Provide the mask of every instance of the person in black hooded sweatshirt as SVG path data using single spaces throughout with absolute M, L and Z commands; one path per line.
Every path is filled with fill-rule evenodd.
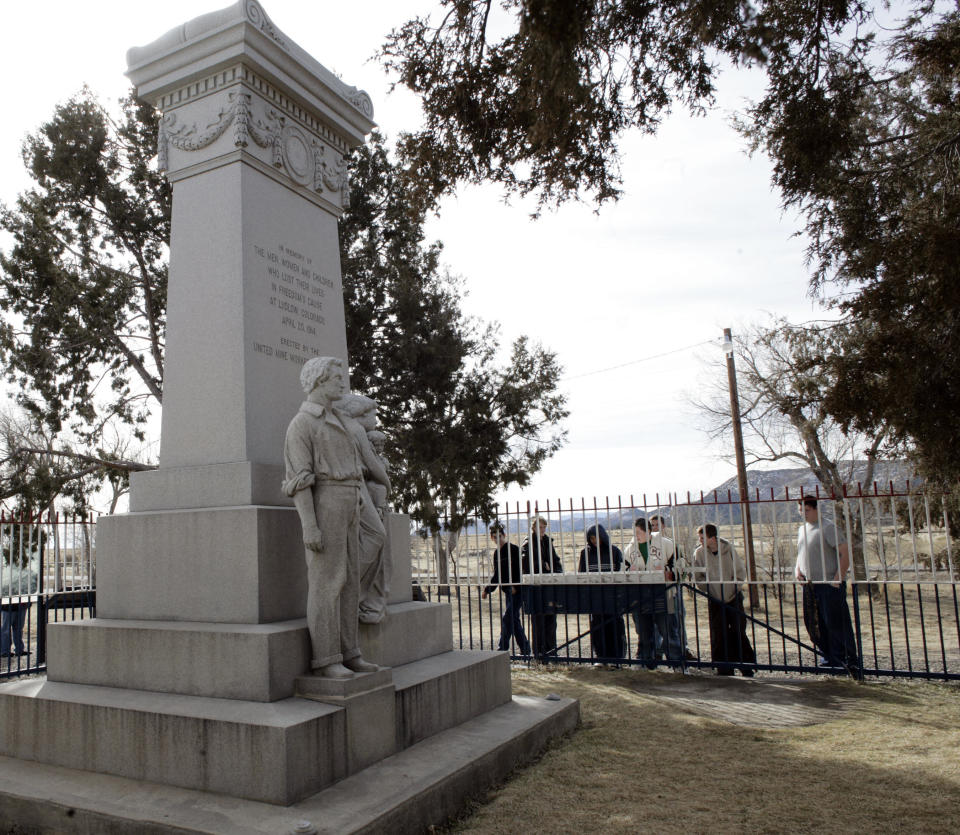
M 535 575 L 554 573 L 563 574 L 563 568 L 561 560 L 554 547 L 552 540 L 547 534 L 548 522 L 543 516 L 536 516 L 531 521 L 531 533 L 521 546 L 522 571 Z M 545 660 L 551 656 L 556 656 L 557 642 L 557 618 L 555 614 L 544 613 L 531 615 L 533 652 L 538 659 Z
M 590 614 L 590 633 L 594 656 L 601 660 L 611 660 L 624 659 L 626 652 L 626 636 L 623 618 L 612 612 L 602 612 Z M 611 545 L 608 535 L 602 525 L 598 524 L 589 528 L 586 533 L 587 547 L 581 550 L 578 568 L 578 572 L 603 572 L 620 571 L 623 567 L 623 557 L 619 548 Z

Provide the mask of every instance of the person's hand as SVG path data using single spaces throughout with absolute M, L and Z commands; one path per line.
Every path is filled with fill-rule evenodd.
M 672 571 L 666 568 L 665 572 L 665 576 L 666 580 L 670 581 L 674 581 L 675 579 L 674 575 Z
M 802 571 L 797 570 L 796 574 L 797 578 L 800 582 L 806 582 L 806 578 Z
M 314 526 L 304 530 L 304 543 L 306 548 L 315 552 L 322 552 L 324 547 L 323 536 L 322 532 L 318 527 Z
M 485 588 L 482 592 L 481 597 L 482 599 L 486 599 L 488 596 L 488 592 Z

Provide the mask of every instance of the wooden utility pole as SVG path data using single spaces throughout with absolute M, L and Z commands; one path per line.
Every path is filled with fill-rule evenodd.
M 741 506 L 745 548 L 747 560 L 749 585 L 748 589 L 751 608 L 759 605 L 759 595 L 755 583 L 756 573 L 751 516 L 741 424 L 734 355 L 731 328 L 724 328 L 723 347 L 726 356 L 731 409 L 731 421 L 733 429 L 738 477 L 738 489 Z

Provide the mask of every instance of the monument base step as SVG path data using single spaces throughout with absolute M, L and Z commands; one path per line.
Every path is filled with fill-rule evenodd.
M 449 603 L 422 602 L 413 601 L 388 605 L 386 618 L 379 624 L 360 624 L 359 632 L 361 649 L 364 659 L 376 664 L 395 668 L 436 654 L 449 652 L 453 649 L 452 626 L 452 609 Z
M 262 624 L 238 624 L 93 618 L 49 625 L 47 677 L 49 681 L 225 699 L 271 702 L 294 696 L 294 678 L 310 668 L 310 642 L 304 619 Z
M 397 750 L 402 750 L 430 736 L 460 724 L 510 701 L 511 687 L 509 657 L 507 653 L 491 651 L 451 651 L 393 669 L 393 683 L 396 690 Z
M 537 756 L 551 740 L 576 728 L 579 715 L 578 703 L 570 699 L 550 700 L 515 696 L 510 702 L 381 761 L 304 800 L 287 807 L 0 756 L 0 820 L 29 832 L 103 832 L 148 835 L 163 833 L 201 833 L 239 835 L 276 835 L 294 830 L 302 821 L 309 821 L 321 834 L 422 832 L 431 825 L 441 824 L 516 768 Z M 59 728 L 60 734 L 70 734 L 70 728 Z
M 0 685 L 0 754 L 75 768 L 85 768 L 134 778 L 282 804 L 295 802 L 401 749 L 499 706 L 511 699 L 509 663 L 506 653 L 475 651 L 445 653 L 402 666 L 327 684 L 337 692 L 267 702 L 227 699 L 33 679 Z M 299 682 L 316 684 L 316 677 L 302 677 Z
M 294 679 L 310 669 L 310 646 L 305 619 L 258 624 L 99 618 L 50 624 L 48 628 L 48 680 L 60 682 L 218 698 L 270 702 L 294 696 Z M 384 667 L 395 667 L 452 650 L 451 610 L 448 603 L 405 602 L 388 605 L 386 620 L 379 624 L 359 626 L 363 658 Z
M 345 709 L 333 705 L 295 698 L 269 703 L 221 699 L 53 682 L 41 678 L 14 682 L 0 687 L 0 755 L 114 774 L 141 780 L 198 789 L 286 805 L 310 795 L 348 775 L 348 738 Z

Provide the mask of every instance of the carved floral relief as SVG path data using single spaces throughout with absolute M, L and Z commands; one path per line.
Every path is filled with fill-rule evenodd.
M 170 147 L 189 152 L 198 151 L 211 145 L 233 125 L 233 145 L 238 148 L 247 148 L 250 141 L 262 148 L 269 149 L 271 162 L 274 167 L 282 170 L 296 182 L 320 193 L 328 192 L 335 196 L 334 202 L 345 208 L 349 199 L 347 165 L 342 155 L 317 140 L 296 124 L 289 124 L 285 116 L 272 107 L 266 107 L 261 116 L 254 116 L 251 93 L 243 91 L 232 91 L 215 119 L 207 124 L 179 124 L 175 113 L 164 114 L 161 119 L 158 140 L 158 166 L 161 171 L 168 171 Z

